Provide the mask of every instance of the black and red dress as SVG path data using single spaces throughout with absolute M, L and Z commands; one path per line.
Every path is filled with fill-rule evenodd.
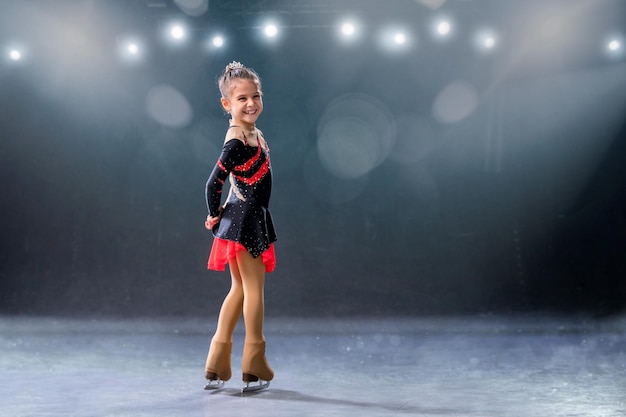
M 229 195 L 223 208 L 220 222 L 213 227 L 214 240 L 208 262 L 208 269 L 223 271 L 227 262 L 240 250 L 246 250 L 255 258 L 261 256 L 267 273 L 274 270 L 276 261 L 273 242 L 277 240 L 270 212 L 268 208 L 272 185 L 272 177 L 268 146 L 261 134 L 257 134 L 257 146 L 249 146 L 244 133 L 244 141 L 234 138 L 229 140 L 224 144 L 222 152 L 206 184 L 206 200 L 208 210 L 211 216 L 217 216 L 220 211 L 221 196 L 224 184 L 229 175 L 231 184 Z

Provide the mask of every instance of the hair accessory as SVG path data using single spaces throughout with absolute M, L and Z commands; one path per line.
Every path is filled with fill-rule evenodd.
M 230 63 L 226 66 L 227 70 L 242 69 L 244 68 L 244 65 L 239 62 L 235 61 L 234 61 Z

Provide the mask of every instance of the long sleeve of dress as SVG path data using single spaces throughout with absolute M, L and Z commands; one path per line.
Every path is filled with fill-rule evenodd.
M 205 193 L 207 208 L 211 216 L 218 216 L 224 182 L 225 182 L 233 168 L 246 162 L 245 146 L 239 139 L 231 139 L 224 144 L 222 152 L 209 177 L 206 184 L 206 191 Z

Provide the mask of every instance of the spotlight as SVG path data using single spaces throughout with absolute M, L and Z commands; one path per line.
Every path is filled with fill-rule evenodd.
M 185 35 L 185 31 L 183 27 L 180 25 L 173 25 L 170 29 L 170 34 L 172 38 L 176 40 L 180 40 L 184 39 Z
M 125 39 L 121 39 L 119 43 L 117 48 L 119 57 L 126 63 L 137 63 L 142 61 L 145 56 L 145 49 L 142 43 L 137 38 L 133 37 L 128 37 Z
M 414 41 L 410 32 L 404 28 L 395 26 L 397 27 L 391 27 L 385 28 L 378 34 L 378 42 L 383 51 L 391 53 L 399 53 L 407 51 L 412 45 Z
M 15 49 L 12 49 L 9 53 L 9 58 L 14 61 L 18 61 L 22 58 L 22 54 L 19 50 Z
M 352 44 L 358 41 L 361 36 L 361 33 L 359 25 L 353 18 L 347 17 L 337 24 L 338 29 L 339 41 L 345 44 Z
M 272 24 L 265 25 L 264 32 L 266 36 L 271 38 L 275 37 L 278 33 L 278 29 L 276 25 Z
M 214 38 L 213 36 L 212 42 L 213 46 L 217 47 L 215 48 L 220 48 L 224 45 L 224 41 L 223 37 L 219 36 L 215 36 Z
M 133 55 L 137 55 L 139 51 L 139 48 L 137 44 L 135 43 L 129 43 L 126 48 L 129 54 Z
M 610 41 L 609 42 L 607 45 L 608 50 L 613 52 L 618 51 L 620 50 L 622 46 L 619 40 L 615 39 Z
M 179 46 L 184 44 L 188 40 L 189 34 L 189 30 L 187 26 L 179 21 L 173 21 L 166 26 L 162 33 L 163 39 L 167 44 L 175 46 Z
M 447 21 L 442 21 L 437 24 L 437 33 L 442 36 L 446 36 L 450 34 L 451 30 L 451 24 Z
M 621 35 L 614 35 L 605 40 L 605 52 L 610 58 L 615 59 L 621 59 L 624 55 L 625 50 L 624 46 L 625 40 Z
M 454 21 L 448 16 L 443 15 L 439 15 L 432 20 L 430 26 L 430 31 L 433 37 L 440 40 L 444 40 L 449 38 L 453 36 L 454 30 Z
M 394 42 L 399 45 L 402 45 L 406 43 L 406 36 L 404 33 L 400 32 L 394 36 Z
M 486 29 L 477 33 L 474 38 L 474 44 L 477 49 L 484 52 L 488 52 L 494 50 L 498 45 L 498 37 L 492 30 Z
M 349 22 L 345 22 L 341 27 L 341 30 L 342 34 L 346 36 L 350 36 L 354 34 L 355 30 L 355 28 L 353 24 Z

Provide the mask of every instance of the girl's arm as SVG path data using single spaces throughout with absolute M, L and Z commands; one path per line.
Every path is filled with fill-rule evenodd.
M 238 139 L 231 139 L 225 143 L 222 152 L 207 181 L 205 195 L 208 212 L 210 217 L 219 218 L 221 211 L 220 205 L 222 192 L 225 180 L 227 179 L 229 174 L 235 166 L 240 165 L 245 162 L 244 152 L 245 148 L 244 144 Z

